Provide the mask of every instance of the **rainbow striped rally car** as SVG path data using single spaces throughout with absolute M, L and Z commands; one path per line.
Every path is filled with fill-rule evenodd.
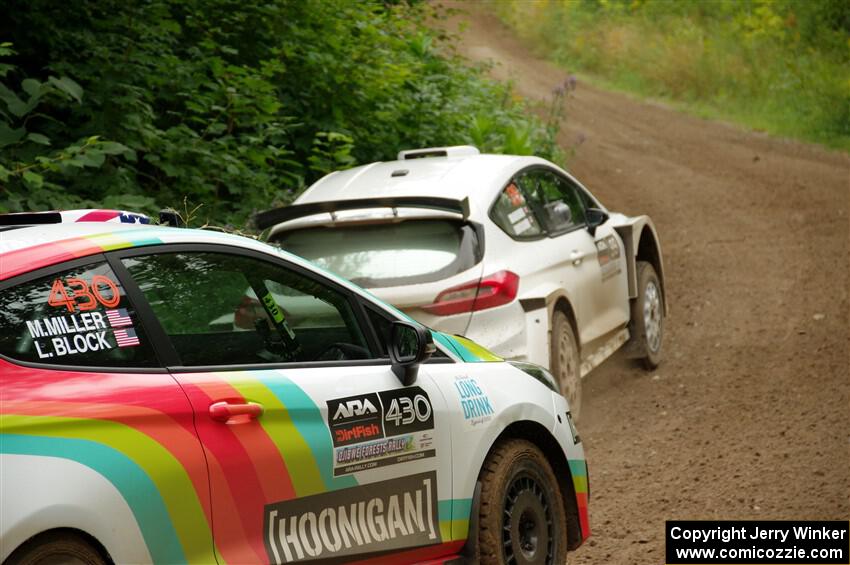
M 101 210 L 0 216 L 0 559 L 8 563 L 287 563 L 295 561 L 406 563 L 418 562 L 560 563 L 589 536 L 587 467 L 567 403 L 547 371 L 529 364 L 507 363 L 468 340 L 429 330 L 353 285 L 301 259 L 251 239 L 216 232 L 154 226 L 142 215 Z

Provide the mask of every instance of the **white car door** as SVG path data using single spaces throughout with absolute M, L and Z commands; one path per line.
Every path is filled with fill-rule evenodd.
M 592 238 L 594 249 L 592 253 L 592 259 L 596 273 L 595 283 L 585 301 L 585 307 L 591 312 L 585 330 L 589 342 L 627 324 L 630 316 L 626 257 L 622 240 L 612 226 L 612 222 L 609 220 L 597 227 Z M 589 236 L 590 232 L 583 230 Z
M 537 256 L 543 257 L 553 271 L 550 278 L 567 290 L 576 314 L 581 344 L 587 344 L 626 324 L 629 318 L 627 274 L 622 241 L 608 222 L 598 226 L 593 234 L 587 227 L 585 203 L 579 188 L 567 178 L 550 169 L 536 167 L 525 171 L 518 176 L 517 182 L 549 238 L 535 243 Z

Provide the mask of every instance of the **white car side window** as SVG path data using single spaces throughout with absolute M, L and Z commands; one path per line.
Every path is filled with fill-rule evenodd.
M 535 238 L 540 236 L 543 231 L 524 194 L 515 183 L 511 182 L 501 193 L 494 204 L 491 217 L 496 224 L 511 237 L 518 238 Z
M 543 224 L 546 231 L 552 234 L 556 234 L 571 230 L 585 223 L 584 207 L 576 188 L 564 178 L 549 170 L 535 169 L 525 173 L 518 178 L 518 184 L 534 212 Z

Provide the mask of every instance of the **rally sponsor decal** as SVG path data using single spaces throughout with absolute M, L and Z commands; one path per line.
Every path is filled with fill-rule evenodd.
M 375 552 L 418 547 L 441 543 L 437 505 L 438 500 L 436 475 L 434 471 L 266 505 L 264 513 L 265 544 L 270 563 L 283 564 L 295 561 L 311 561 L 343 558 Z
M 121 299 L 121 294 L 117 283 L 103 275 L 93 275 L 90 280 L 73 277 L 53 279 L 46 303 L 55 309 L 51 315 L 26 321 L 26 325 L 39 359 L 46 359 L 126 347 L 133 347 L 141 345 L 130 314 L 126 308 L 117 308 Z
M 620 257 L 620 247 L 615 236 L 610 235 L 595 242 L 597 253 L 598 262 L 602 273 L 602 280 L 605 281 L 615 276 L 621 272 L 620 264 L 618 260 Z
M 421 387 L 408 387 L 390 390 L 378 393 L 385 411 L 384 420 L 386 435 L 391 436 L 433 429 L 434 425 L 433 410 L 427 393 Z
M 328 400 L 328 422 L 334 446 L 334 477 L 435 456 L 433 429 L 434 425 L 433 409 L 427 393 L 420 386 L 403 388 Z
M 334 447 L 338 447 L 371 439 L 384 437 L 383 428 L 383 414 L 377 393 L 366 394 L 328 401 L 328 416 Z
M 512 206 L 517 207 L 524 206 L 526 202 L 522 194 L 518 188 L 513 182 L 506 187 L 505 192 Z M 511 221 L 514 222 L 515 221 L 512 217 Z
M 95 309 L 100 305 L 111 308 L 117 306 L 120 301 L 120 294 L 117 284 L 106 276 L 100 275 L 93 275 L 90 282 L 74 277 L 69 277 L 65 279 L 58 278 L 53 281 L 48 298 L 48 305 L 56 307 L 65 307 L 67 311 L 72 313 L 76 310 L 85 311 L 90 311 Z
M 464 376 L 455 378 L 454 384 L 463 413 L 464 420 L 471 426 L 477 426 L 492 420 L 495 410 L 489 397 L 485 391 L 475 378 Z
M 32 338 L 35 349 L 40 359 L 70 355 L 113 348 L 112 343 L 107 340 L 108 332 L 105 318 L 101 312 L 84 312 L 79 314 L 56 316 L 26 321 L 27 328 Z
M 388 438 L 363 444 L 343 447 L 335 450 L 334 471 L 334 476 L 339 476 L 391 465 L 433 457 L 436 453 L 434 449 L 424 449 L 432 443 L 432 437 L 418 438 L 411 435 L 393 438 Z

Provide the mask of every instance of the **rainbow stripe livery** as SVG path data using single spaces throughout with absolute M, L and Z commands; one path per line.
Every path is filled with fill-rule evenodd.
M 528 441 L 548 433 L 547 456 L 570 476 L 574 493 L 564 493 L 577 522 L 567 524 L 571 549 L 589 536 L 587 470 L 582 447 L 563 418 L 569 410 L 562 396 L 468 339 L 432 331 L 439 358 L 416 367 L 414 380 L 401 384 L 396 357 L 381 357 L 374 343 L 379 333 L 357 316 L 369 348 L 339 347 L 340 332 L 332 326 L 330 343 L 317 348 L 320 360 L 183 367 L 176 344 L 190 333 L 169 329 L 149 300 L 168 300 L 203 283 L 202 278 L 168 288 L 170 293 L 149 293 L 122 260 L 148 254 L 203 251 L 264 259 L 281 270 L 292 269 L 318 284 L 331 285 L 352 304 L 366 305 L 388 319 L 410 323 L 409 319 L 353 285 L 263 243 L 224 234 L 117 222 L 113 213 L 101 211 L 75 223 L 0 231 L 0 492 L 0 562 L 35 548 L 50 551 L 45 532 L 79 531 L 95 541 L 105 561 L 143 563 L 283 563 L 332 559 L 354 563 L 439 563 L 458 558 L 478 534 L 469 528 L 479 509 L 475 484 L 494 444 L 532 428 Z M 218 355 L 229 346 L 223 336 L 240 338 L 247 348 L 253 325 L 260 340 L 269 336 L 261 319 L 243 328 L 217 312 L 202 345 Z M 309 325 L 292 327 L 305 341 L 327 326 L 327 305 Z M 299 323 L 299 309 L 282 304 L 279 318 Z M 373 357 L 336 359 L 348 351 Z M 261 347 L 275 349 L 276 341 L 261 341 Z

